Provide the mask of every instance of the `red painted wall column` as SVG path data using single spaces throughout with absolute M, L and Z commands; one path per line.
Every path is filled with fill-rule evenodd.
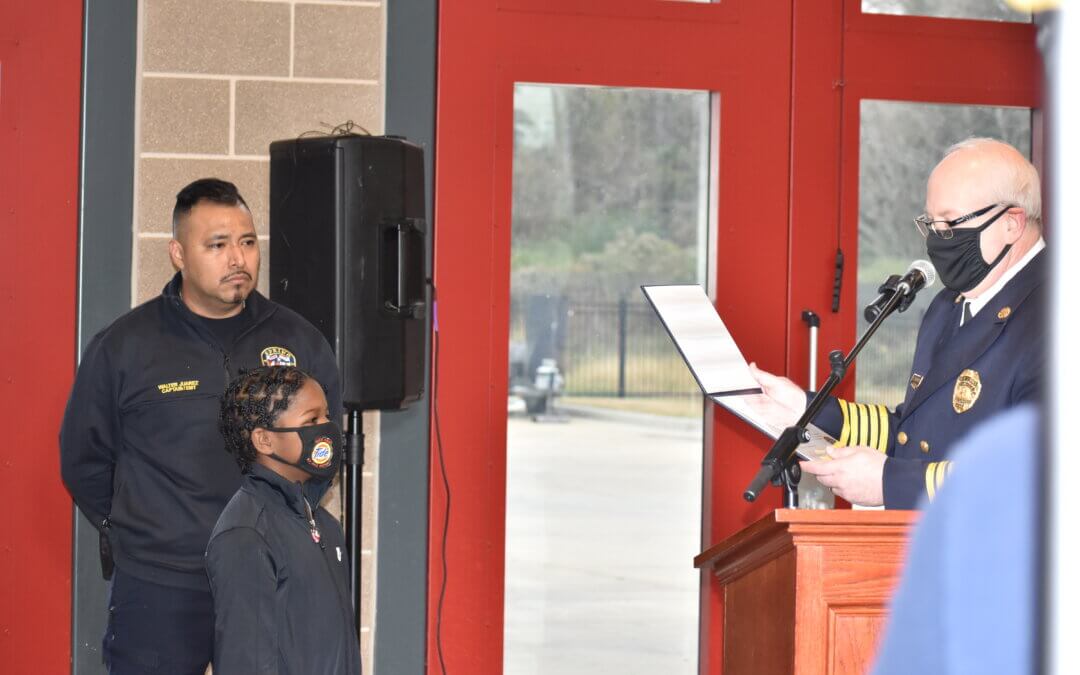
M 3 452 L 0 456 L 0 492 L 6 505 L 0 539 L 0 670 L 12 673 L 62 673 L 70 670 L 71 502 L 59 476 L 58 429 L 76 363 L 76 295 L 82 2 L 43 0 L 31 3 L 6 0 L 0 3 L 0 318 L 0 408 L 4 415 Z

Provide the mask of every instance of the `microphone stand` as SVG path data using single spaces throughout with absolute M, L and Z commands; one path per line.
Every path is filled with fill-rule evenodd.
M 784 507 L 789 508 L 798 508 L 798 484 L 801 474 L 796 450 L 800 444 L 810 441 L 806 427 L 813 422 L 835 388 L 843 379 L 849 367 L 883 321 L 902 304 L 905 310 L 916 293 L 903 284 L 899 287 L 845 358 L 839 349 L 829 353 L 831 371 L 829 376 L 795 424 L 785 429 L 762 460 L 761 467 L 743 495 L 747 502 L 754 502 L 768 483 L 782 485 L 785 492 Z

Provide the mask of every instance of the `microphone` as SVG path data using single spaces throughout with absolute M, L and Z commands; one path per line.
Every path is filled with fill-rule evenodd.
M 936 271 L 932 264 L 926 260 L 917 260 L 912 262 L 898 286 L 898 290 L 902 290 L 907 296 L 912 296 L 922 289 L 932 286 L 936 280 Z
M 903 312 L 909 307 L 915 296 L 922 289 L 932 286 L 936 280 L 936 270 L 930 262 L 925 260 L 915 260 L 909 267 L 903 277 L 892 275 L 878 288 L 879 296 L 864 308 L 864 318 L 869 323 L 873 323 L 896 293 L 901 293 L 902 299 L 898 305 L 898 311 Z

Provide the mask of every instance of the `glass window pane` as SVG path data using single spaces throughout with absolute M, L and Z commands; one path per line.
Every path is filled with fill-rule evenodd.
M 1030 12 L 1020 12 L 1012 8 L 1007 0 L 862 0 L 862 11 L 866 13 L 972 19 L 1030 23 L 1032 19 Z
M 948 146 L 975 135 L 1003 139 L 1030 157 L 1031 114 L 1029 109 L 980 106 L 946 105 L 874 100 L 861 101 L 858 281 L 858 334 L 867 327 L 861 309 L 877 297 L 877 287 L 891 274 L 902 274 L 914 259 L 927 259 L 924 238 L 918 233 L 912 219 L 924 211 L 926 180 Z M 892 315 L 870 341 L 858 359 L 857 399 L 895 406 L 903 400 L 914 351 L 917 330 L 930 301 L 941 288 L 940 281 L 932 289 L 919 295 L 906 313 Z
M 694 381 L 639 291 L 640 284 L 702 282 L 705 276 L 710 98 L 706 92 L 519 84 L 515 90 L 515 116 L 506 543 L 505 670 L 506 674 L 696 673 L 699 576 L 690 563 L 700 546 L 703 401 Z

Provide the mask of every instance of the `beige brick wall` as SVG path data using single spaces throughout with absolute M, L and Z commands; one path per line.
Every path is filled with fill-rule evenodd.
M 269 142 L 311 131 L 326 132 L 349 119 L 374 134 L 383 132 L 385 3 L 362 0 L 140 0 L 135 211 L 132 292 L 137 304 L 157 295 L 174 272 L 167 257 L 171 212 L 177 190 L 195 178 L 214 176 L 235 182 L 252 209 L 263 252 L 259 289 L 267 289 Z M 377 534 L 375 511 L 378 463 L 378 413 L 365 413 L 366 451 L 363 516 L 363 626 L 361 640 L 366 666 L 371 663 L 375 571 L 371 551 Z M 340 492 L 333 490 L 323 504 L 335 514 L 340 514 Z

